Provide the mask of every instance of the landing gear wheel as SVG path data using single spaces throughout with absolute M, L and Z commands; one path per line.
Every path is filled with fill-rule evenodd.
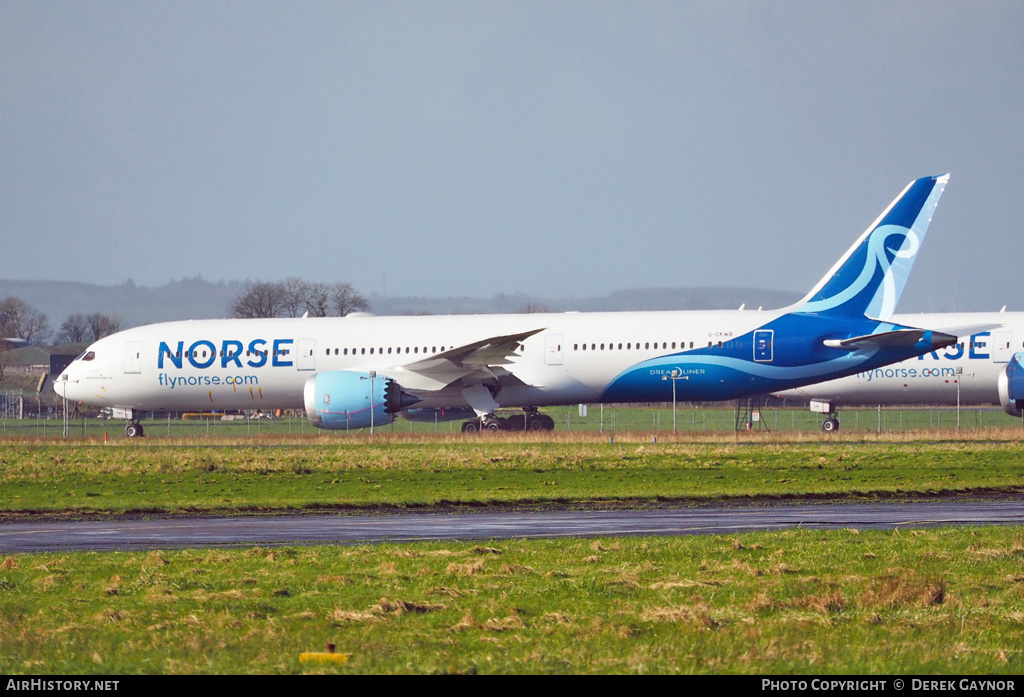
M 821 427 L 823 432 L 829 433 L 839 431 L 839 423 L 838 419 L 830 417 L 823 422 Z
M 476 433 L 480 431 L 480 424 L 479 420 L 475 419 L 470 419 L 472 420 L 465 421 L 462 426 L 462 433 Z
M 543 418 L 538 415 L 532 415 L 527 418 L 526 425 L 526 430 L 531 431 L 538 431 L 545 430 L 545 424 Z
M 484 429 L 489 432 L 497 432 L 502 430 L 502 424 L 496 420 L 494 421 L 489 421 L 484 425 Z
M 509 416 L 504 419 L 504 423 L 503 430 L 512 431 L 521 431 L 526 430 L 526 419 L 525 415 L 514 414 Z
M 125 433 L 126 437 L 132 438 L 137 437 L 142 437 L 144 434 L 144 429 L 140 423 L 128 423 L 125 428 Z

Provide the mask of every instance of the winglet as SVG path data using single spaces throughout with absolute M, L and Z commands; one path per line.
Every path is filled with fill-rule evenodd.
M 794 312 L 839 314 L 849 316 L 865 316 L 889 321 L 894 311 L 949 175 L 940 176 L 925 177 L 910 183 L 805 298 L 791 308 Z

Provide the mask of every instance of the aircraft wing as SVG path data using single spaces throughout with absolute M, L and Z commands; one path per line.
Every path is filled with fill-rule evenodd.
M 396 380 L 408 389 L 433 391 L 441 389 L 460 379 L 473 376 L 483 379 L 510 376 L 512 375 L 501 367 L 512 363 L 512 358 L 518 356 L 517 350 L 524 340 L 544 330 L 544 327 L 519 333 L 492 337 L 449 349 L 443 352 L 403 366 L 391 371 Z
M 863 349 L 880 348 L 911 347 L 930 334 L 933 349 L 941 348 L 956 342 L 958 337 L 930 330 L 909 328 L 894 331 L 865 335 L 839 340 L 825 340 L 823 345 L 833 348 L 837 348 L 852 351 Z

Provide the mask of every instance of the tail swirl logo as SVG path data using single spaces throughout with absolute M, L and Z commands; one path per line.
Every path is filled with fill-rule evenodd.
M 917 253 L 920 247 L 920 240 L 914 230 L 902 226 L 892 225 L 883 225 L 875 229 L 866 242 L 866 252 L 862 269 L 855 279 L 841 290 L 821 299 L 807 303 L 804 312 L 821 312 L 830 310 L 841 306 L 857 297 L 872 284 L 878 270 L 882 272 L 882 280 L 870 304 L 875 305 L 879 294 L 882 300 L 877 310 L 877 316 L 886 317 L 891 316 L 899 296 L 896 275 L 893 267 L 899 267 L 900 262 L 909 263 Z

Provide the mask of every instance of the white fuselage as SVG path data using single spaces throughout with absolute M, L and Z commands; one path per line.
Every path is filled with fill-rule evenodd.
M 633 312 L 450 316 L 201 320 L 162 323 L 127 330 L 91 345 L 92 359 L 74 361 L 54 389 L 67 399 L 96 405 L 145 410 L 210 410 L 302 408 L 304 383 L 311 375 L 328 371 L 376 371 L 419 393 L 424 407 L 467 406 L 460 390 L 445 390 L 443 383 L 406 370 L 405 366 L 486 337 L 541 330 L 521 342 L 519 350 L 504 367 L 515 376 L 494 396 L 499 405 L 536 406 L 596 401 L 614 378 L 637 363 L 695 348 L 719 346 L 778 316 L 782 312 L 720 311 L 712 312 Z M 653 369 L 649 380 L 664 394 L 671 394 L 670 382 L 663 380 L 664 370 Z M 679 399 L 686 399 L 687 383 L 678 381 Z M 176 355 L 161 354 L 162 346 Z

